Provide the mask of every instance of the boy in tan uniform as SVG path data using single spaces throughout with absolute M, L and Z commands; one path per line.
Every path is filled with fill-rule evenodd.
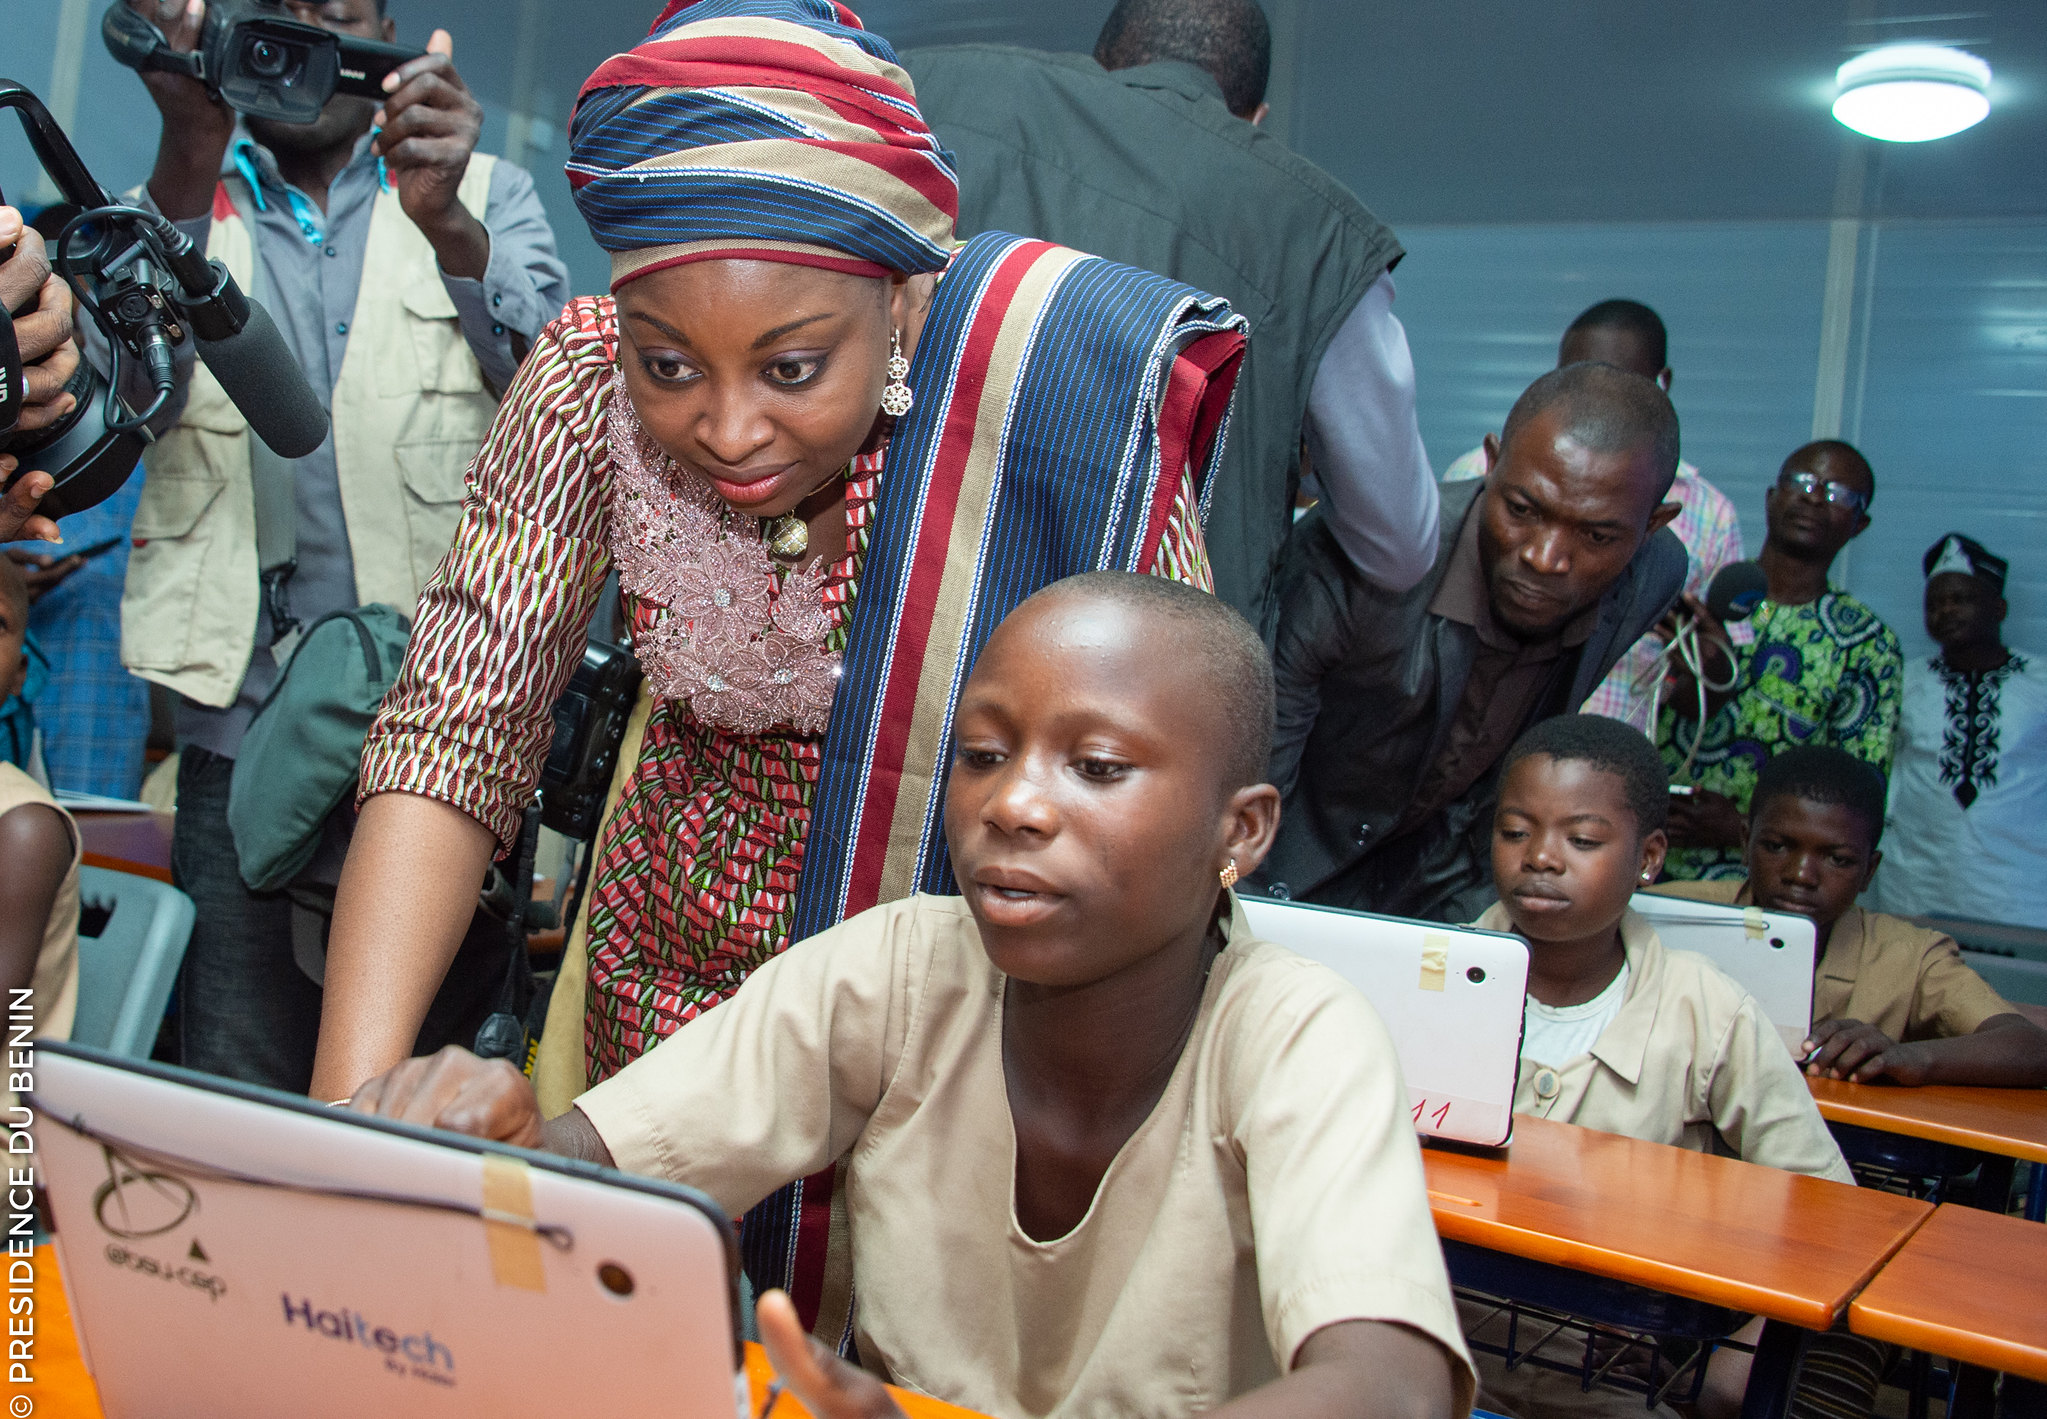
M 77 987 L 77 934 L 79 911 L 79 841 L 75 825 L 43 787 L 12 764 L 0 762 L 0 1011 L 11 1011 L 16 989 L 31 988 L 36 1038 L 68 1038 L 75 1012 Z M 23 646 L 30 602 L 20 567 L 0 557 L 0 702 L 19 692 L 26 668 Z
M 1819 956 L 1814 983 L 1812 1031 L 1804 1046 L 1808 1073 L 1838 1079 L 2028 1087 L 2047 1085 L 2047 1032 L 2029 1021 L 1966 965 L 1952 937 L 1854 904 L 1882 862 L 1878 845 L 1884 821 L 1885 786 L 1880 772 L 1843 751 L 1823 746 L 1798 746 L 1775 756 L 1762 770 L 1751 806 L 1747 880 L 1668 883 L 1658 893 L 1802 914 L 1814 920 Z
M 1665 949 L 1652 925 L 1627 906 L 1633 891 L 1659 874 L 1666 848 L 1667 772 L 1654 746 L 1636 728 L 1602 716 L 1568 715 L 1542 721 L 1523 735 L 1505 759 L 1491 856 L 1499 899 L 1474 925 L 1519 933 L 1531 947 L 1516 1111 L 1852 1184 L 1853 1177 L 1779 1037 L 1748 992 L 1699 954 Z M 1583 1391 L 1576 1376 L 1525 1363 L 1509 1371 L 1498 1357 L 1477 1352 L 1482 1407 L 1524 1419 L 1644 1416 L 1643 1398 L 1603 1388 Z M 1701 1412 L 1724 1413 L 1739 1404 L 1749 1357 L 1721 1349 L 1712 1361 Z M 1461 1308 L 1475 1343 L 1503 1344 L 1506 1319 L 1468 1302 Z M 1568 1339 L 1543 1353 L 1574 1363 L 1580 1342 Z M 1753 1342 L 1759 1323 L 1735 1337 Z
M 1277 826 L 1278 792 L 1262 780 L 1272 727 L 1271 665 L 1256 631 L 1215 598 L 1157 578 L 1099 572 L 1054 584 L 1014 610 L 987 643 L 960 698 L 946 802 L 947 841 L 962 897 L 915 896 L 867 911 L 798 944 L 759 969 L 736 993 L 546 1121 L 519 1071 L 454 1050 L 407 1062 L 359 1089 L 352 1107 L 642 1171 L 702 1187 L 734 1215 L 786 1182 L 846 1158 L 859 1356 L 895 1382 L 990 1414 L 1175 1419 L 1196 1414 L 1456 1419 L 1473 1394 L 1391 1041 L 1366 1002 L 1332 973 L 1252 936 L 1228 888 L 1262 860 Z M 779 1372 L 813 1414 L 899 1414 L 875 1377 L 804 1341 L 786 1295 L 770 1290 L 759 1301 L 760 1328 Z
M 1843 1181 L 1853 1181 L 1801 1079 L 1752 997 L 1701 955 L 1666 949 L 1649 923 L 1626 905 L 1634 889 L 1657 876 L 1663 858 L 1667 777 L 1653 746 L 1631 726 L 1597 716 L 1575 715 L 1549 719 L 1527 732 L 1509 754 L 1494 831 L 1493 868 L 1501 900 L 1474 924 L 1519 933 L 1531 943 L 1529 990 L 1516 1111 L 1703 1151 L 1729 1151 L 1749 1161 Z

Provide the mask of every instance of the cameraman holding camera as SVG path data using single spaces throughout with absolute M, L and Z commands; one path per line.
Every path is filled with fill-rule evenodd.
M 227 819 L 230 779 L 242 737 L 300 631 L 330 613 L 382 601 L 410 617 L 421 588 L 442 560 L 462 515 L 465 472 L 530 341 L 568 299 L 567 273 L 528 173 L 475 151 L 483 112 L 455 69 L 448 32 L 435 30 L 425 53 L 398 65 L 375 98 L 336 94 L 310 124 L 238 116 L 195 78 L 155 70 L 142 75 L 164 119 L 147 198 L 266 306 L 333 421 L 330 437 L 308 456 L 288 461 L 268 452 L 209 372 L 182 357 L 174 423 L 150 450 L 123 606 L 122 660 L 133 672 L 177 691 L 178 800 L 173 873 L 199 909 L 182 976 L 181 1058 L 188 1067 L 301 1092 L 310 1082 L 322 990 L 295 960 L 290 898 L 245 888 Z M 284 0 L 260 8 L 347 37 L 391 42 L 397 29 L 384 0 Z M 200 48 L 207 16 L 202 0 L 125 0 L 177 52 Z M 328 822 L 327 840 L 345 842 L 345 823 Z

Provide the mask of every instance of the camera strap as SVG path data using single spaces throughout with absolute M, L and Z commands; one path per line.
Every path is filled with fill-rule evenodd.
M 296 504 L 295 461 L 278 455 L 251 431 L 247 437 L 250 462 L 262 604 L 271 626 L 271 654 L 281 667 L 298 641 L 299 621 L 290 614 L 289 583 L 296 570 Z

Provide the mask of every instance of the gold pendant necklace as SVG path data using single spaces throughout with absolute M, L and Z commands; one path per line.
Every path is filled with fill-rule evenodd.
M 808 551 L 810 538 L 808 522 L 799 509 L 779 516 L 760 520 L 763 543 L 771 556 L 780 561 L 799 562 Z M 843 482 L 851 473 L 850 461 L 838 474 L 838 481 Z
M 764 541 L 770 554 L 779 560 L 790 561 L 800 560 L 808 550 L 809 532 L 807 521 L 794 511 L 776 518 L 763 520 Z

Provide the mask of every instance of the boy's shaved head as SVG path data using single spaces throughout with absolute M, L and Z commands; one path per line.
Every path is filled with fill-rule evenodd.
M 1640 837 L 1666 826 L 1669 788 L 1668 773 L 1657 750 L 1641 732 L 1625 722 L 1597 715 L 1575 714 L 1552 717 L 1533 726 L 1512 746 L 1503 764 L 1502 774 L 1522 759 L 1542 755 L 1564 762 L 1584 763 L 1621 779 Z
M 1272 732 L 1273 686 L 1264 644 L 1238 614 L 1205 593 L 1150 576 L 1098 572 L 1053 583 L 1013 609 L 987 641 L 959 695 L 946 793 L 946 833 L 954 874 L 993 965 L 1016 981 L 1056 988 L 1098 984 L 1163 953 L 1194 971 L 1225 907 L 1228 869 L 1247 876 L 1261 864 L 1279 820 L 1279 792 L 1263 780 Z
M 1800 745 L 1783 750 L 1763 765 L 1751 798 L 1750 818 L 1759 819 L 1768 805 L 1777 799 L 1790 798 L 1847 809 L 1868 831 L 1867 849 L 1874 850 L 1880 842 L 1886 812 L 1887 782 L 1881 770 L 1843 750 L 1824 745 Z
M 1038 591 L 1017 609 L 1041 602 L 1074 598 L 1123 606 L 1145 617 L 1156 617 L 1183 632 L 1172 649 L 1175 655 L 1195 655 L 1224 719 L 1227 743 L 1219 746 L 1218 761 L 1225 769 L 1224 789 L 1230 790 L 1265 781 L 1272 746 L 1276 708 L 1272 658 L 1260 636 L 1242 615 L 1210 593 L 1157 576 L 1103 570 L 1071 576 Z

